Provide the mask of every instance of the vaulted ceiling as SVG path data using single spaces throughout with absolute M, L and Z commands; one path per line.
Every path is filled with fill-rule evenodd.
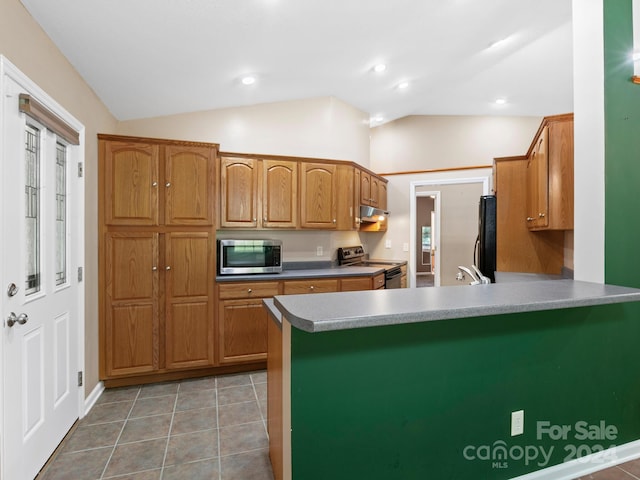
M 124 0 L 21 0 L 24 5 L 115 116 L 121 120 L 332 95 L 371 115 L 374 125 L 409 115 L 547 115 L 573 111 L 571 0 Z M 252 75 L 254 83 L 246 86 L 241 79 Z M 385 64 L 385 71 L 374 72 L 375 65 Z

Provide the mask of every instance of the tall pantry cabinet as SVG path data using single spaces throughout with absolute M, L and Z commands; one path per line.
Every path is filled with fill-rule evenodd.
M 99 135 L 99 195 L 100 329 L 100 377 L 104 380 L 212 366 L 215 362 L 214 341 L 214 312 L 213 287 L 215 280 L 215 164 L 218 148 L 216 144 L 103 135 Z

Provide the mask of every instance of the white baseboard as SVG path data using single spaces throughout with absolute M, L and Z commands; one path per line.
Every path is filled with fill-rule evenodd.
M 524 475 L 512 478 L 511 480 L 572 480 L 579 477 L 583 477 L 594 472 L 627 462 L 635 459 L 640 458 L 640 439 L 629 443 L 617 446 L 613 448 L 576 459 L 557 465 Z
M 83 418 L 91 409 L 93 407 L 100 396 L 105 389 L 103 382 L 100 381 L 93 389 L 89 396 L 87 396 L 84 402 L 84 410 L 83 414 L 81 418 Z

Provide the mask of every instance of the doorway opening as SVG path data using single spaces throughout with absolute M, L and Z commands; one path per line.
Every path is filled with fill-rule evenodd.
M 473 261 L 473 250 L 478 230 L 478 203 L 481 195 L 488 195 L 490 191 L 490 182 L 491 174 L 489 169 L 487 175 L 470 177 L 444 178 L 435 174 L 432 179 L 415 181 L 410 183 L 410 208 L 409 283 L 411 287 L 462 285 L 456 278 L 458 265 L 470 265 Z

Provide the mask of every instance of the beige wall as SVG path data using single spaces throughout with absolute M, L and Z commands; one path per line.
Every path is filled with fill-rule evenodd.
M 355 161 L 364 166 L 369 165 L 369 138 L 368 115 L 333 97 L 322 97 L 309 99 L 198 112 L 121 122 L 118 127 L 118 134 L 170 138 L 219 143 L 222 151 L 296 156 Z
M 85 304 L 85 387 L 88 395 L 98 382 L 98 322 L 97 247 L 97 146 L 96 133 L 101 132 L 115 132 L 116 120 L 66 59 L 50 40 L 18 0 L 0 0 L 0 53 L 4 56 L 75 117 L 85 125 L 85 156 L 85 287 L 86 291 Z
M 409 116 L 381 126 L 371 129 L 371 157 L 370 166 L 372 170 L 380 173 L 409 171 L 468 166 L 491 165 L 494 157 L 525 154 L 541 121 L 541 117 L 444 116 Z

